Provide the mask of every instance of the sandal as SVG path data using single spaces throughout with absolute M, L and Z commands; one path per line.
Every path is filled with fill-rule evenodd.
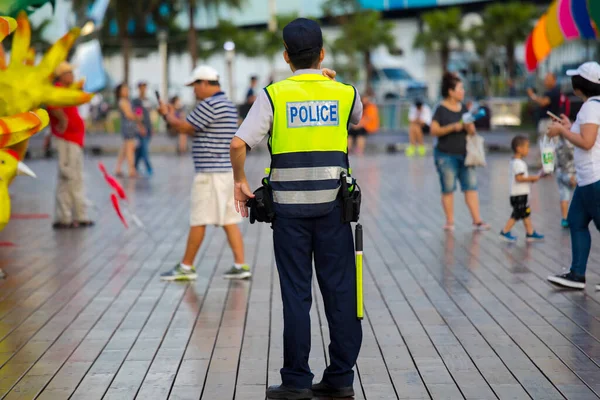
M 90 220 L 91 221 L 78 221 L 77 223 L 79 227 L 84 228 L 91 227 L 95 226 L 95 222 Z
M 476 231 L 489 231 L 491 228 L 492 227 L 488 224 L 482 221 L 478 223 L 473 223 L 473 229 Z
M 79 225 L 78 224 L 73 222 L 74 223 L 67 224 L 65 223 L 55 222 L 52 227 L 55 229 L 59 230 L 62 229 L 74 229 L 79 227 Z

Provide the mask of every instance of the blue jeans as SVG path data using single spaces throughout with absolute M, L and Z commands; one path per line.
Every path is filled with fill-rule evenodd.
M 442 193 L 446 194 L 453 193 L 456 189 L 456 180 L 460 182 L 461 189 L 463 192 L 468 191 L 473 191 L 477 190 L 477 177 L 475 167 L 469 167 L 465 166 L 465 155 L 445 153 L 435 149 L 434 156 L 436 167 L 439 175 Z
M 135 167 L 137 171 L 139 164 L 142 159 L 145 164 L 146 168 L 149 173 L 152 173 L 152 167 L 149 158 L 149 143 L 151 138 L 148 136 L 138 136 L 139 143 L 136 149 L 135 154 Z
M 585 276 L 589 254 L 591 249 L 591 237 L 589 229 L 590 222 L 593 221 L 597 229 L 600 230 L 600 181 L 593 184 L 576 188 L 573 197 L 569 210 L 568 219 L 571 234 L 572 252 L 572 260 L 571 271 L 578 276 Z

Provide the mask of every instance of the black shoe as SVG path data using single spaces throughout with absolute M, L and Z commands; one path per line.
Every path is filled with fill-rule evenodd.
M 561 275 L 552 276 L 548 276 L 547 280 L 556 285 L 561 287 L 574 289 L 581 290 L 585 289 L 586 280 L 584 276 L 576 276 L 573 272 L 569 272 Z
M 320 397 L 343 398 L 354 397 L 355 393 L 352 386 L 340 388 L 336 388 L 331 386 L 323 382 L 321 382 L 312 386 L 312 390 L 315 396 Z
M 298 389 L 284 386 L 283 384 L 278 386 L 270 386 L 266 391 L 266 395 L 268 399 L 275 399 L 298 400 L 310 400 L 313 398 L 313 394 L 312 390 L 308 389 Z

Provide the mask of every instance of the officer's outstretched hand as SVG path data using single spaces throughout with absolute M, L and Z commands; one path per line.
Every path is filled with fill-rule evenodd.
M 248 209 L 246 202 L 251 198 L 255 197 L 248 184 L 247 180 L 244 179 L 243 181 L 234 183 L 234 192 L 235 206 L 236 210 L 241 216 L 245 218 L 249 216 Z

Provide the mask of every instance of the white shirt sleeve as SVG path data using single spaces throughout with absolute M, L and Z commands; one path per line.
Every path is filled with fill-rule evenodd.
M 363 113 L 363 107 L 362 102 L 357 90 L 355 88 L 355 95 L 354 108 L 352 109 L 350 121 L 351 124 L 356 125 L 361 121 Z
M 415 106 L 413 105 L 412 105 L 409 110 L 408 118 L 410 122 L 415 122 L 417 118 L 417 110 Z
M 527 165 L 524 161 L 519 159 L 515 159 L 513 163 L 513 174 L 515 177 L 522 174 L 526 174 L 527 172 Z
M 430 126 L 432 122 L 432 112 L 430 107 L 426 105 L 423 105 L 421 119 L 425 124 Z
M 600 102 L 596 101 L 588 101 L 584 103 L 578 115 L 578 121 L 580 125 L 591 124 L 600 125 Z
M 251 149 L 258 145 L 271 130 L 273 123 L 273 108 L 265 90 L 261 90 L 258 95 L 247 116 L 238 130 L 235 136 L 243 140 Z

